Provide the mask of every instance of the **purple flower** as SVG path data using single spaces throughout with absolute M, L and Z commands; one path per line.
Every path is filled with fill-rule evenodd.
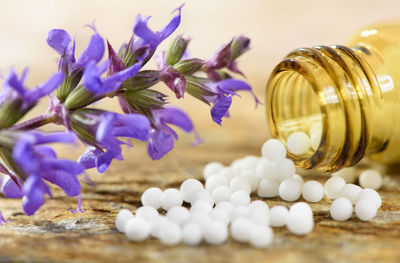
M 102 37 L 97 33 L 93 34 L 90 41 L 88 46 L 78 58 L 79 59 L 75 59 L 75 39 L 70 46 L 71 38 L 65 30 L 59 29 L 54 29 L 49 31 L 46 40 L 50 47 L 52 47 L 55 51 L 61 55 L 59 66 L 61 71 L 70 73 L 75 71 L 82 70 L 89 62 L 93 61 L 97 64 L 102 58 L 105 50 L 104 41 Z
M 56 73 L 52 76 L 45 82 L 32 89 L 25 89 L 25 83 L 28 72 L 26 68 L 22 73 L 20 79 L 12 68 L 8 73 L 4 80 L 3 84 L 3 88 L 0 94 L 0 105 L 2 105 L 6 100 L 9 101 L 18 99 L 22 101 L 20 108 L 23 111 L 28 109 L 34 105 L 41 98 L 48 95 L 58 87 L 62 82 L 64 77 L 62 73 Z
M 178 99 L 183 97 L 186 89 L 186 79 L 184 75 L 174 68 L 170 66 L 167 66 L 160 70 L 160 80 L 164 82 L 175 94 Z
M 95 63 L 91 61 L 87 66 L 84 71 L 83 77 L 84 81 L 84 86 L 92 93 L 98 95 L 102 95 L 106 94 L 111 93 L 119 89 L 123 81 L 127 80 L 137 74 L 141 67 L 141 63 L 137 63 L 127 68 L 115 73 L 112 75 L 104 79 L 101 79 L 101 76 L 105 69 L 100 67 L 97 67 Z
M 91 146 L 87 150 L 77 161 L 86 169 L 97 167 L 97 169 L 101 174 L 107 170 L 113 159 L 122 160 L 121 147 L 122 144 L 131 145 L 116 138 L 118 137 L 133 138 L 142 141 L 149 140 L 150 122 L 145 116 L 137 114 L 121 114 L 97 110 L 92 110 L 88 112 L 75 113 L 92 120 L 92 124 L 86 124 L 85 130 L 90 132 L 90 139 L 87 134 L 80 134 L 78 129 L 75 131 L 81 139 L 82 141 Z M 73 122 L 78 120 L 77 115 L 71 117 Z M 74 123 L 77 125 L 85 125 L 85 123 Z
M 53 149 L 43 144 L 59 142 L 60 143 L 70 143 L 75 141 L 75 136 L 70 133 L 57 133 L 45 135 L 37 132 L 28 132 L 20 135 L 12 151 L 12 156 L 14 161 L 23 172 L 20 176 L 25 179 L 23 185 L 18 185 L 12 180 L 8 179 L 2 186 L 3 193 L 8 197 L 19 198 L 23 195 L 22 205 L 24 212 L 28 215 L 33 215 L 44 202 L 45 193 L 51 196 L 50 190 L 45 181 L 47 181 L 58 186 L 70 197 L 79 195 L 81 190 L 80 183 L 76 176 L 84 172 L 83 167 L 75 162 L 64 159 L 58 159 Z
M 147 145 L 147 150 L 149 155 L 153 160 L 157 160 L 173 149 L 175 139 L 178 139 L 178 134 L 168 125 L 173 125 L 178 127 L 187 133 L 193 132 L 196 138 L 195 145 L 200 142 L 198 135 L 188 115 L 181 110 L 177 108 L 171 107 L 166 107 L 159 110 L 153 110 L 154 123 L 154 127 Z

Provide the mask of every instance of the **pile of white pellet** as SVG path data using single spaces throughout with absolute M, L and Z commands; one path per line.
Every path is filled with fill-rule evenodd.
M 270 208 L 264 200 L 251 200 L 251 194 L 264 198 L 279 197 L 285 201 L 294 202 L 302 197 L 307 202 L 318 202 L 325 196 L 330 199 L 334 199 L 330 208 L 330 214 L 333 219 L 341 221 L 348 220 L 354 212 L 360 220 L 368 221 L 372 219 L 381 205 L 381 198 L 376 191 L 382 184 L 382 175 L 374 170 L 365 170 L 360 176 L 359 181 L 364 190 L 359 186 L 345 181 L 352 182 L 351 174 L 355 171 L 343 170 L 334 175 L 322 186 L 319 182 L 312 180 L 304 182 L 302 177 L 295 173 L 295 165 L 291 160 L 286 158 L 286 148 L 279 140 L 271 139 L 264 143 L 261 150 L 262 157 L 250 156 L 236 160 L 227 167 L 215 161 L 205 165 L 203 173 L 205 185 L 196 179 L 187 179 L 181 185 L 179 190 L 170 188 L 164 191 L 155 187 L 147 189 L 141 197 L 143 206 L 138 208 L 134 216 L 128 209 L 121 209 L 116 218 L 116 228 L 121 232 L 125 233 L 129 240 L 141 241 L 151 237 L 157 238 L 166 245 L 174 245 L 182 242 L 189 245 L 197 245 L 204 241 L 211 245 L 221 245 L 230 237 L 239 242 L 249 242 L 252 246 L 261 248 L 269 246 L 273 239 L 273 227 L 286 227 L 292 234 L 303 235 L 310 233 L 314 226 L 313 213 L 311 207 L 305 202 L 297 202 L 287 207 L 278 205 Z M 298 133 L 288 139 L 288 147 L 291 152 L 302 155 L 312 144 L 309 139 Z M 167 212 L 160 214 L 159 210 Z

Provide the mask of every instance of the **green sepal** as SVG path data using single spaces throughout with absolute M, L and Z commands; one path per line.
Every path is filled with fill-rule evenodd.
M 173 67 L 181 73 L 185 75 L 191 75 L 201 69 L 202 67 L 205 63 L 205 61 L 195 58 L 191 58 L 193 59 L 189 59 L 181 61 L 175 64 Z
M 138 72 L 135 76 L 127 80 L 122 83 L 122 89 L 127 90 L 139 90 L 146 89 L 157 84 L 160 80 L 160 76 L 159 71 L 153 70 L 145 70 Z
M 186 50 L 189 42 L 191 40 L 187 39 L 186 39 L 181 36 L 177 36 L 172 43 L 169 48 L 166 54 L 166 65 L 172 66 L 176 64 L 182 57 Z

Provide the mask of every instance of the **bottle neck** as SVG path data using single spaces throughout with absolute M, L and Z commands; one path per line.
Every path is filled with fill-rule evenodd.
M 289 157 L 294 160 L 297 166 L 306 169 L 316 169 L 326 172 L 332 172 L 356 164 L 368 153 L 381 151 L 385 148 L 390 134 L 390 129 L 376 129 L 375 125 L 380 125 L 380 116 L 385 113 L 382 91 L 377 78 L 371 67 L 371 63 L 375 66 L 380 60 L 368 50 L 360 46 L 353 48 L 342 46 L 318 46 L 313 48 L 303 48 L 293 51 L 281 62 L 276 66 L 271 75 L 267 87 L 267 114 L 272 135 L 286 143 L 288 136 L 294 132 L 303 131 L 311 137 L 312 146 L 307 153 L 300 155 L 295 155 L 288 152 Z

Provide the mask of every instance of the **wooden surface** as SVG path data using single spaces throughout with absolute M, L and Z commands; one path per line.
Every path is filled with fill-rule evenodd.
M 291 234 L 284 228 L 275 229 L 275 236 L 272 246 L 267 249 L 258 249 L 231 241 L 219 247 L 206 246 L 192 247 L 182 245 L 168 247 L 153 239 L 142 243 L 132 243 L 114 229 L 114 220 L 119 209 L 124 208 L 135 210 L 140 204 L 140 195 L 148 187 L 177 187 L 185 178 L 200 177 L 203 165 L 210 161 L 218 161 L 228 164 L 236 158 L 259 153 L 260 146 L 268 137 L 263 107 L 255 110 L 249 96 L 244 95 L 242 100 L 235 98 L 231 120 L 224 120 L 223 126 L 219 127 L 210 121 L 208 110 L 205 106 L 190 99 L 183 104 L 194 120 L 200 134 L 206 143 L 196 148 L 190 146 L 192 137 L 182 134 L 173 152 L 161 160 L 153 163 L 147 156 L 143 144 L 139 143 L 125 155 L 126 161 L 113 163 L 110 170 L 101 176 L 93 172 L 92 178 L 98 185 L 94 187 L 83 186 L 83 207 L 88 211 L 83 214 L 70 214 L 67 208 L 76 207 L 76 200 L 67 198 L 63 193 L 54 189 L 54 199 L 49 201 L 32 217 L 25 216 L 20 210 L 20 200 L 0 199 L 0 210 L 13 221 L 0 227 L 0 262 L 16 261 L 39 262 L 266 262 L 400 262 L 400 175 L 390 176 L 381 192 L 383 204 L 376 218 L 370 222 L 361 222 L 355 218 L 345 222 L 334 222 L 329 217 L 329 200 L 313 205 L 316 223 L 314 231 L 305 237 L 298 237 Z M 400 2 L 375 0 L 353 1 L 294 1 L 290 0 L 274 1 L 205 0 L 201 1 L 188 1 L 185 6 L 181 32 L 191 36 L 193 54 L 206 58 L 222 43 L 230 39 L 232 35 L 244 33 L 252 39 L 252 49 L 249 54 L 241 59 L 242 67 L 255 91 L 262 99 L 268 74 L 279 60 L 292 49 L 305 46 L 345 43 L 346 39 L 357 29 L 370 23 L 398 15 Z M 47 31 L 53 27 L 64 28 L 77 35 L 77 50 L 83 50 L 90 35 L 82 25 L 96 19 L 98 30 L 117 46 L 120 42 L 129 38 L 132 21 L 138 11 L 144 15 L 153 14 L 151 25 L 155 28 L 163 26 L 170 17 L 170 11 L 182 1 L 122 1 L 100 1 L 76 0 L 55 2 L 50 0 L 26 1 L 3 1 L 0 29 L 1 33 L 0 68 L 4 73 L 11 64 L 20 70 L 27 65 L 32 67 L 32 74 L 28 81 L 32 85 L 42 81 L 55 70 L 56 53 L 45 47 L 44 39 Z M 61 151 L 63 156 L 75 158 L 83 149 L 66 148 Z M 265 200 L 271 206 L 277 204 L 291 205 L 278 199 Z M 46 108 L 45 103 L 36 113 L 42 112 Z M 115 104 L 102 104 L 110 108 Z M 322 182 L 326 178 L 316 178 Z

